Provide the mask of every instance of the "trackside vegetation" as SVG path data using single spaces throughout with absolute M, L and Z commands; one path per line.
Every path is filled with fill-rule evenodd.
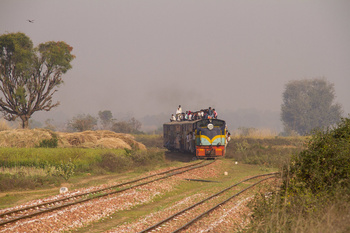
M 350 118 L 343 118 L 337 126 L 323 131 L 314 132 L 308 141 L 305 149 L 292 157 L 290 163 L 282 169 L 282 183 L 277 192 L 272 189 L 270 193 L 262 193 L 256 196 L 250 205 L 252 213 L 249 217 L 250 221 L 249 226 L 241 231 L 246 232 L 350 232 Z
M 75 148 L 0 148 L 0 191 L 5 191 L 17 189 L 34 189 L 40 187 L 55 186 L 59 185 L 63 181 L 68 181 L 73 175 L 78 176 L 86 174 L 97 175 L 122 172 L 134 169 L 135 167 L 150 166 L 164 162 L 164 151 L 154 148 L 146 151 L 142 150 L 116 149 L 97 149 Z
M 269 137 L 259 138 L 247 136 L 236 136 L 232 137 L 226 149 L 226 158 L 231 159 L 242 162 L 247 164 L 258 165 L 262 167 L 271 168 L 281 168 L 290 161 L 291 155 L 300 152 L 305 145 L 306 137 Z

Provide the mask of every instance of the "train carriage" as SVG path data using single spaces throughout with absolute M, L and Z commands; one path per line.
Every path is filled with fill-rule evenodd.
M 210 158 L 221 157 L 225 155 L 227 130 L 225 121 L 218 119 L 199 119 L 201 120 L 187 121 L 175 121 L 163 124 L 164 136 L 164 146 L 168 149 L 172 151 L 176 151 L 193 153 L 199 158 Z

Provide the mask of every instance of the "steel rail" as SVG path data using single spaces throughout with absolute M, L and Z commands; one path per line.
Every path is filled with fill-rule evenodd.
M 228 198 L 220 203 L 216 205 L 210 209 L 194 218 L 188 222 L 184 225 L 172 232 L 173 233 L 180 232 L 178 231 L 184 230 L 197 221 L 205 215 L 206 215 L 214 210 L 220 206 L 224 204 L 233 198 L 244 192 L 258 184 L 268 179 L 274 178 L 274 176 L 270 176 L 270 177 L 265 178 L 253 184 L 237 193 Z
M 7 216 L 5 215 L 9 215 L 23 211 L 39 207 L 43 207 L 46 205 L 50 205 L 56 203 L 65 201 L 74 198 L 78 198 L 87 195 L 93 194 L 104 191 L 110 189 L 134 183 L 156 176 L 161 175 L 168 173 L 185 168 L 197 165 L 202 163 L 205 161 L 201 161 L 201 162 L 195 164 L 191 164 L 186 166 L 181 167 L 172 169 L 167 171 L 155 174 L 141 178 L 133 180 L 119 184 L 107 187 L 93 191 L 75 195 L 68 197 L 62 198 L 57 200 L 51 201 L 46 202 L 35 205 L 29 206 L 19 209 L 6 212 L 0 214 L 0 218 Z
M 275 173 L 271 173 L 260 175 L 254 176 L 241 181 L 224 189 L 219 192 L 212 195 L 206 198 L 201 201 L 194 204 L 180 211 L 161 221 L 151 226 L 144 230 L 139 232 L 139 233 L 143 233 L 151 231 L 155 229 L 160 226 L 166 222 L 167 222 L 179 215 L 209 200 L 225 192 L 242 183 L 250 180 L 253 179 L 265 176 L 272 176 L 268 178 L 265 179 L 269 179 L 273 177 L 275 175 L 280 173 L 278 172 L 273 172 Z M 259 183 L 263 181 L 264 180 L 262 180 L 257 183 L 241 191 L 237 194 L 233 195 L 236 196 L 250 188 Z M 177 230 L 173 232 L 176 232 L 185 228 L 183 228 Z M 214 208 L 218 208 L 216 207 L 220 205 L 223 203 L 221 203 Z M 230 199 L 232 198 L 234 197 L 230 197 Z M 227 201 L 228 200 L 224 201 L 227 202 Z
M 117 190 L 103 194 L 72 202 L 57 206 L 52 207 L 45 210 L 42 210 L 29 214 L 15 218 L 6 221 L 0 222 L 0 226 L 5 225 L 9 223 L 18 221 L 22 219 L 28 218 L 48 212 L 49 212 L 63 208 L 73 205 L 79 204 L 85 202 L 95 199 L 122 192 L 133 188 L 142 186 L 159 180 L 165 179 L 172 176 L 176 175 L 195 169 L 206 166 L 211 164 L 216 161 L 215 160 L 212 162 L 200 165 L 202 162 L 196 164 L 194 164 L 198 166 L 186 166 L 179 169 L 172 169 L 172 171 L 190 167 L 189 169 L 182 171 L 174 172 L 159 178 L 139 184 L 128 187 L 123 189 Z M 162 174 L 170 173 L 169 172 L 169 170 L 167 173 L 163 172 Z M 161 174 L 160 172 L 158 175 Z M 69 199 L 73 197 L 68 198 Z M 90 194 L 92 193 L 87 193 Z

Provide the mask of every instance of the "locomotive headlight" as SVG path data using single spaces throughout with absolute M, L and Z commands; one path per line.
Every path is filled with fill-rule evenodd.
M 210 131 L 211 130 L 214 128 L 214 125 L 210 123 L 207 125 L 207 127 Z

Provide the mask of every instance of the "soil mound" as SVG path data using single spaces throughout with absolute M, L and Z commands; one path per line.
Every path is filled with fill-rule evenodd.
M 0 147 L 27 147 L 25 148 L 35 147 L 40 144 L 41 141 L 47 139 L 45 140 L 55 137 L 58 139 L 58 147 L 63 147 L 96 148 L 123 149 L 125 148 L 130 149 L 136 148 L 137 149 L 146 150 L 146 148 L 143 144 L 136 141 L 132 135 L 126 134 L 116 133 L 108 130 L 88 131 L 71 133 L 59 132 L 55 132 L 45 129 L 15 129 L 9 130 L 0 131 Z

